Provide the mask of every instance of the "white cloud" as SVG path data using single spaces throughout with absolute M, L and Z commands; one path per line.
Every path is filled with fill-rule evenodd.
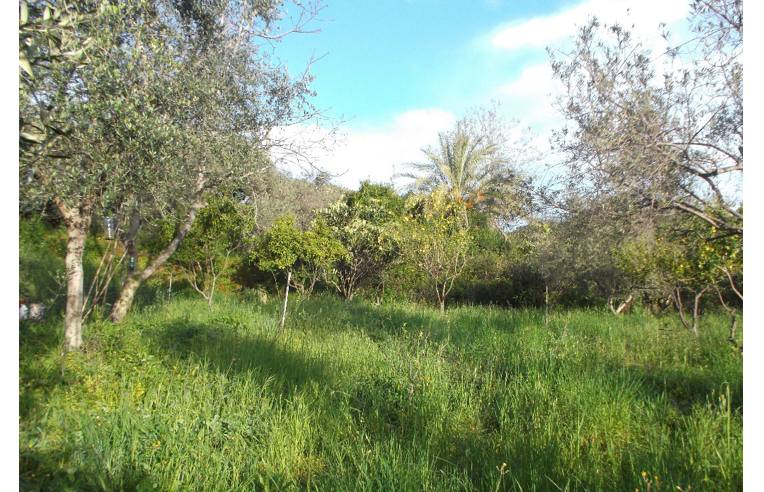
M 553 77 L 551 67 L 546 62 L 532 65 L 527 65 L 513 81 L 500 85 L 495 90 L 495 95 L 501 98 L 503 105 L 512 112 L 515 117 L 538 129 L 557 121 L 559 116 L 553 104 L 557 96 L 562 93 L 563 85 Z
M 453 113 L 437 108 L 426 108 L 407 111 L 399 114 L 390 122 L 377 127 L 347 130 L 345 135 L 339 138 L 334 145 L 322 146 L 315 143 L 331 138 L 327 129 L 314 126 L 292 127 L 279 132 L 281 137 L 304 149 L 303 156 L 310 159 L 314 166 L 338 176 L 332 182 L 355 189 L 363 179 L 378 182 L 389 182 L 393 175 L 404 170 L 404 163 L 422 159 L 421 148 L 435 142 L 438 132 L 449 128 L 456 122 L 456 117 Z M 275 156 L 280 162 L 282 168 L 296 173 L 305 168 L 304 159 L 295 159 L 294 155 L 276 151 Z
M 500 87 L 501 93 L 518 97 L 539 96 L 545 96 L 554 90 L 554 85 L 551 67 L 545 63 L 526 66 L 515 80 Z
M 550 140 L 553 131 L 559 129 L 564 122 L 562 116 L 556 108 L 554 103 L 563 92 L 564 88 L 560 82 L 553 78 L 550 66 L 544 62 L 526 66 L 514 80 L 498 86 L 494 89 L 493 96 L 501 102 L 505 117 L 517 119 L 523 127 L 531 128 L 533 137 L 531 143 L 531 148 L 537 150 L 536 161 L 532 166 L 526 166 L 526 170 L 542 180 L 547 173 L 546 166 L 556 162 L 556 158 L 550 151 Z
M 671 24 L 687 17 L 688 13 L 688 0 L 586 0 L 567 9 L 553 14 L 516 21 L 501 26 L 490 35 L 490 43 L 494 48 L 509 51 L 544 48 L 557 42 L 568 38 L 576 33 L 577 28 L 586 23 L 590 17 L 595 16 L 602 22 L 610 24 L 617 22 L 636 29 L 650 38 L 649 46 L 657 38 L 657 28 L 659 23 Z
M 557 97 L 563 93 L 564 89 L 560 82 L 554 78 L 549 62 L 537 60 L 547 58 L 542 49 L 548 46 L 560 48 L 571 43 L 579 27 L 587 22 L 590 17 L 595 16 L 604 24 L 618 23 L 630 30 L 641 44 L 652 51 L 657 70 L 656 81 L 661 81 L 660 73 L 664 70 L 676 69 L 681 60 L 658 56 L 668 47 L 659 30 L 659 24 L 664 23 L 675 32 L 671 43 L 677 43 L 676 35 L 685 36 L 686 25 L 679 22 L 686 19 L 689 12 L 688 0 L 585 0 L 567 9 L 552 14 L 508 23 L 498 27 L 487 38 L 493 48 L 510 53 L 521 51 L 537 55 L 530 58 L 532 62 L 521 65 L 520 71 L 512 80 L 496 85 L 493 93 L 515 117 L 530 125 L 542 134 L 562 123 L 561 117 L 554 106 Z

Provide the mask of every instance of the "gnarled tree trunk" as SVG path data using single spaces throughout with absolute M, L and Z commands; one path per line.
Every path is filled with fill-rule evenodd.
M 197 213 L 205 204 L 202 195 L 204 182 L 200 179 L 200 188 L 198 189 L 196 199 L 189 210 L 186 217 L 177 234 L 172 240 L 149 264 L 144 270 L 140 271 L 131 272 L 124 283 L 117 300 L 113 306 L 109 318 L 112 321 L 118 323 L 123 320 L 132 305 L 136 293 L 141 284 L 157 271 L 170 257 L 177 249 L 181 242 L 191 229 Z
M 67 230 L 67 246 L 65 260 L 67 283 L 67 297 L 64 329 L 66 350 L 78 350 L 82 344 L 82 331 L 84 300 L 84 279 L 83 258 L 86 236 L 91 220 L 92 206 L 86 203 L 77 208 L 69 207 L 59 200 L 55 200 L 56 204 L 64 219 Z
M 608 303 L 610 309 L 612 313 L 616 315 L 620 315 L 630 311 L 636 299 L 633 294 L 629 294 L 629 296 L 616 308 L 614 305 L 614 300 L 611 296 Z

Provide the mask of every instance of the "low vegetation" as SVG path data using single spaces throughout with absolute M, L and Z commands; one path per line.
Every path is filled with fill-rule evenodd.
M 58 320 L 22 326 L 20 398 L 22 488 L 29 490 L 292 490 L 680 490 L 727 490 L 742 488 L 742 355 L 725 342 L 726 318 L 711 315 L 699 337 L 675 328 L 676 320 L 639 313 L 620 318 L 601 310 L 576 310 L 551 313 L 545 325 L 542 310 L 508 310 L 485 307 L 455 307 L 442 316 L 437 310 L 400 302 L 380 306 L 319 295 L 291 305 L 287 330 L 278 333 L 279 300 L 264 304 L 251 299 L 220 299 L 211 311 L 199 296 L 156 304 L 129 317 L 124 324 L 90 323 L 83 351 L 61 355 L 62 336 Z

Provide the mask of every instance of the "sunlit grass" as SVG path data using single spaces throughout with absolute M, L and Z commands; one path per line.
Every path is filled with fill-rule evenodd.
M 700 340 L 678 328 L 676 321 L 639 314 L 618 318 L 604 311 L 555 312 L 545 325 L 542 311 L 461 307 L 445 313 L 411 304 L 373 305 L 321 297 L 293 304 L 285 332 L 277 333 L 278 300 L 265 305 L 222 298 L 211 311 L 201 299 L 178 299 L 132 314 L 125 324 L 89 323 L 83 352 L 61 356 L 59 323 L 21 325 L 20 449 L 22 489 L 59 490 L 252 490 L 310 489 L 333 490 L 646 490 L 645 480 L 652 480 L 652 490 L 733 490 L 742 488 L 742 356 L 726 342 L 724 318 L 707 315 Z

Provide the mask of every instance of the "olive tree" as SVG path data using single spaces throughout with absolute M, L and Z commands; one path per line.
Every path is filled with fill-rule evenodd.
M 68 349 L 76 349 L 82 344 L 82 327 L 84 274 L 82 260 L 86 237 L 93 215 L 114 197 L 146 185 L 165 165 L 184 135 L 162 118 L 164 97 L 157 84 L 166 73 L 160 68 L 174 66 L 171 52 L 166 45 L 157 42 L 159 33 L 153 27 L 155 12 L 140 1 L 119 3 L 38 1 L 22 3 L 19 34 L 21 71 L 20 76 L 20 191 L 22 208 L 52 202 L 62 217 L 67 230 L 66 270 L 67 276 L 67 295 L 65 325 L 65 344 Z
M 284 12 L 280 1 L 175 2 L 170 0 L 133 0 L 119 3 L 39 1 L 22 3 L 20 22 L 20 177 L 22 205 L 53 202 L 63 218 L 68 231 L 67 270 L 66 346 L 75 350 L 82 342 L 83 280 L 82 259 L 84 240 L 95 212 L 123 218 L 119 238 L 132 249 L 143 225 L 171 214 L 179 219 L 176 234 L 145 268 L 128 274 L 110 316 L 115 322 L 124 318 L 139 286 L 165 263 L 181 243 L 210 194 L 233 178 L 241 179 L 264 168 L 271 129 L 308 118 L 314 113 L 307 101 L 310 76 L 306 73 L 293 79 L 282 65 L 271 61 L 254 40 L 273 42 L 289 32 L 273 30 Z
M 277 34 L 273 33 L 274 25 L 285 15 L 281 1 L 237 2 L 232 0 L 209 3 L 199 2 L 172 3 L 173 9 L 167 8 L 167 25 L 176 27 L 184 41 L 179 50 L 179 68 L 171 80 L 178 93 L 181 110 L 168 116 L 185 131 L 187 143 L 176 155 L 178 166 L 184 173 L 169 179 L 164 175 L 149 191 L 133 197 L 133 218 L 136 223 L 148 222 L 153 215 L 172 214 L 178 218 L 176 234 L 143 270 L 128 274 L 109 317 L 117 322 L 122 320 L 130 307 L 139 286 L 159 269 L 175 251 L 190 229 L 198 212 L 218 188 L 245 184 L 248 179 L 271 168 L 268 152 L 275 146 L 283 146 L 289 143 L 271 138 L 274 129 L 304 121 L 315 116 L 316 112 L 308 101 L 310 76 L 307 72 L 293 78 L 284 66 L 272 61 L 258 45 L 258 40 L 272 40 L 301 29 L 318 7 L 296 3 L 301 13 L 308 12 L 307 18 L 300 17 L 292 29 Z
M 697 0 L 692 3 L 693 39 L 663 53 L 650 53 L 622 26 L 602 26 L 595 18 L 580 30 L 571 52 L 551 54 L 553 71 L 567 90 L 559 105 L 569 124 L 555 136 L 557 144 L 568 156 L 570 184 L 579 193 L 621 197 L 626 201 L 625 213 L 647 209 L 659 212 L 674 210 L 701 219 L 722 234 L 742 235 L 741 197 L 733 188 L 742 181 L 743 163 L 742 112 L 742 2 L 738 0 Z M 661 71 L 656 62 L 658 58 L 668 62 L 669 69 Z

